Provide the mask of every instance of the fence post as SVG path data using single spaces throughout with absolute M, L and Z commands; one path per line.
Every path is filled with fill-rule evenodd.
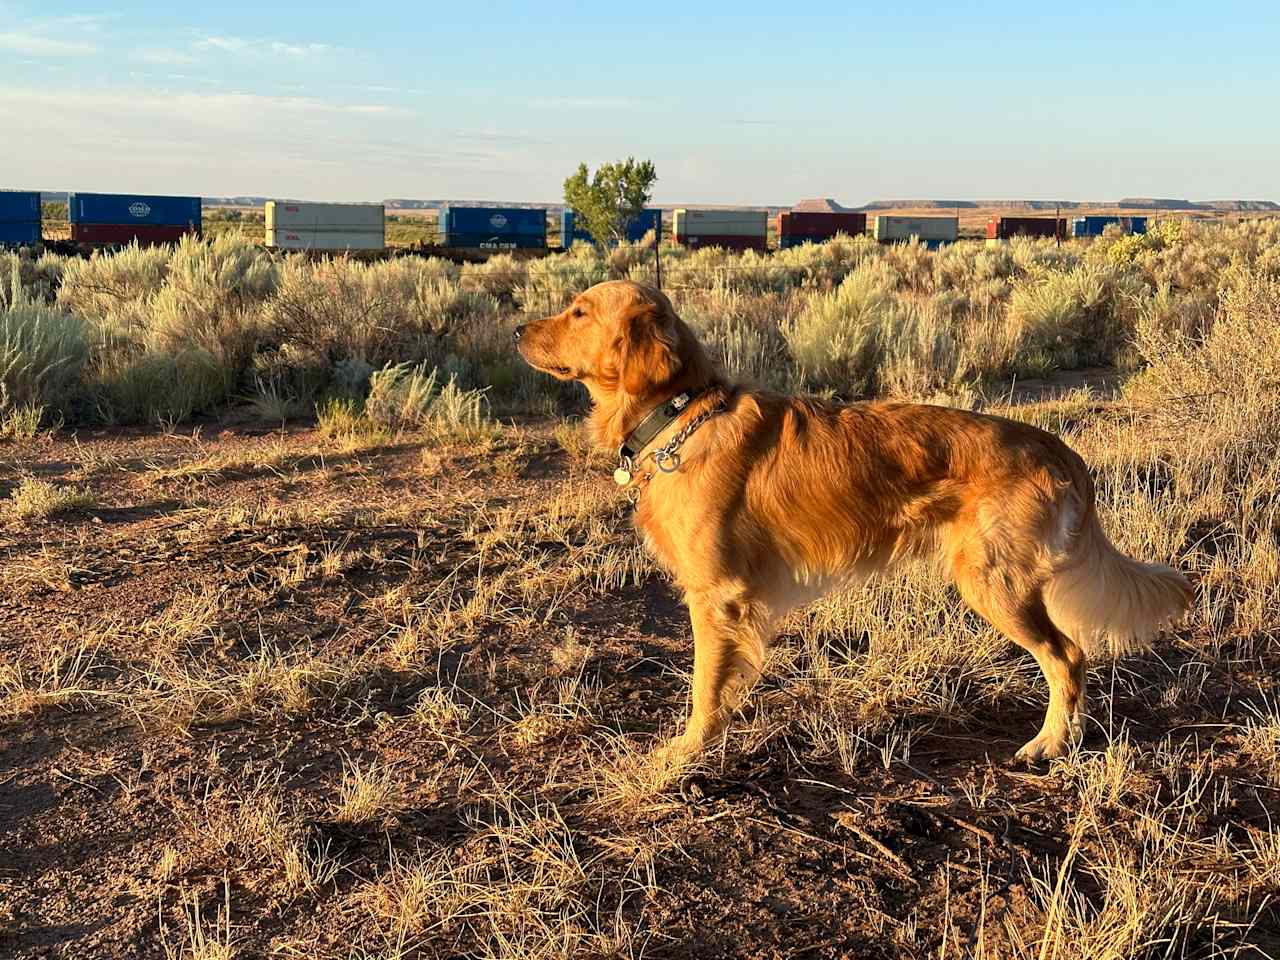
M 662 225 L 661 213 L 659 212 L 655 233 L 655 259 L 656 285 L 658 290 L 662 291 L 662 282 L 660 252 Z

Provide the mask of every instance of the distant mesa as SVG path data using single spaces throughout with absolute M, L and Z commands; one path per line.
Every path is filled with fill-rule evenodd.
M 815 213 L 836 213 L 855 212 L 856 208 L 848 208 L 831 198 L 814 198 L 800 201 L 791 208 L 792 212 Z
M 864 211 L 898 209 L 970 209 L 982 206 L 1014 206 L 1024 203 L 1034 203 L 1034 201 L 994 201 L 990 202 L 966 200 L 916 200 L 880 200 L 872 201 L 861 207 L 855 209 Z

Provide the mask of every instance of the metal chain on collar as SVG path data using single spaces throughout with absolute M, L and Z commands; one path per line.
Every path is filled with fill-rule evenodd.
M 681 464 L 679 449 L 698 428 L 712 417 L 724 411 L 726 403 L 722 400 L 715 405 L 699 414 L 679 431 L 662 447 L 649 454 L 659 472 L 671 474 L 678 470 Z M 633 478 L 635 463 L 628 457 L 624 457 L 619 468 L 615 473 L 615 481 L 630 488 L 627 492 L 630 500 L 634 503 L 638 501 L 642 489 L 653 476 L 652 471 Z M 625 475 L 625 482 L 620 478 Z

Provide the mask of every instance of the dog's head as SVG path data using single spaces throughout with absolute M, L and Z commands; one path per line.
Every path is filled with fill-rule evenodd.
M 685 386 L 680 382 L 696 374 L 704 374 L 701 351 L 688 328 L 678 319 L 667 297 L 656 289 L 628 281 L 610 281 L 593 286 L 575 298 L 564 312 L 517 327 L 515 334 L 519 352 L 529 364 L 560 379 L 582 381 L 597 404 L 615 407 L 628 401 L 641 401 Z

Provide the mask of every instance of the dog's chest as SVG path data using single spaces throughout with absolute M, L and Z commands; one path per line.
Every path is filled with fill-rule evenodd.
M 676 477 L 654 478 L 661 488 L 650 487 L 640 501 L 634 519 L 636 528 L 646 549 L 661 566 L 682 582 L 696 567 L 705 566 L 705 557 L 709 549 L 714 553 L 714 542 L 721 525 L 718 521 L 719 512 L 699 498 L 697 487 Z

